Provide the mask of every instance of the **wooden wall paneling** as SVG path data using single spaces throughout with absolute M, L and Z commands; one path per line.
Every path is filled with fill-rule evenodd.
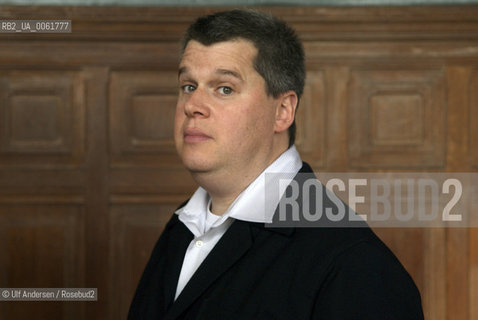
M 325 166 L 325 155 L 326 154 L 325 143 L 327 128 L 326 116 L 327 104 L 325 80 L 325 74 L 324 70 L 309 70 L 307 72 L 307 77 L 303 95 L 302 96 L 296 116 L 297 125 L 296 145 L 304 161 L 306 161 L 316 170 Z
M 110 227 L 111 231 L 110 244 L 110 265 L 114 267 L 110 277 L 110 317 L 117 319 L 126 318 L 129 306 L 141 274 L 153 247 L 167 222 L 179 204 L 187 199 L 196 187 L 189 174 L 182 166 L 175 150 L 173 126 L 178 91 L 177 70 L 172 71 L 164 70 L 149 71 L 141 70 L 113 70 L 110 75 L 109 93 L 109 136 L 111 157 L 109 162 L 110 172 Z
M 32 197 L 38 196 L 44 193 L 49 194 L 75 195 L 82 194 L 85 178 L 82 170 L 75 170 L 59 168 L 57 169 L 52 168 L 39 170 L 31 167 L 15 167 L 11 165 L 0 166 L 0 197 L 9 197 L 26 194 Z M 57 201 L 62 201 L 60 196 Z M 32 161 L 36 158 L 32 155 Z
M 173 197 L 163 203 L 148 203 L 150 199 L 146 199 L 139 197 L 135 199 L 118 197 L 111 208 L 111 236 L 110 243 L 111 249 L 110 264 L 114 266 L 109 276 L 110 284 L 110 319 L 126 319 L 128 310 L 141 275 L 151 254 L 153 247 L 167 222 L 177 207 L 177 202 L 170 202 L 177 199 Z
M 163 168 L 165 169 L 137 167 L 139 168 L 134 168 L 120 169 L 116 168 L 111 170 L 110 179 L 110 191 L 112 198 L 119 195 L 128 196 L 145 195 L 160 196 L 180 194 L 192 194 L 197 187 L 189 172 L 182 168 Z
M 88 67 L 84 69 L 86 79 L 87 99 L 87 138 L 88 144 L 86 181 L 85 185 L 86 211 L 85 222 L 87 226 L 85 244 L 87 248 L 85 278 L 85 287 L 98 288 L 98 302 L 88 303 L 85 319 L 110 319 L 108 308 L 110 304 L 108 297 L 108 275 L 116 266 L 108 265 L 109 246 L 108 242 L 110 230 L 108 226 L 109 216 L 109 170 L 108 135 L 107 91 L 109 71 L 108 67 Z
M 17 203 L 0 203 L 0 267 L 2 287 L 11 288 L 43 288 L 84 287 L 84 259 L 85 255 L 84 238 L 84 205 L 78 204 L 33 203 L 29 204 Z M 84 313 L 84 303 L 54 302 L 1 302 L 0 307 L 0 319 L 20 319 L 32 317 L 50 319 L 83 319 Z
M 423 228 L 373 228 L 377 234 L 389 247 L 397 256 L 406 269 L 412 276 L 420 291 L 424 310 L 425 319 L 446 320 L 447 291 L 446 264 L 446 234 L 445 229 L 433 228 L 421 229 Z
M 112 158 L 112 165 L 116 167 L 121 166 L 139 166 L 143 165 L 161 167 L 170 167 L 178 164 L 174 140 L 173 123 L 178 91 L 177 76 L 177 71 L 158 71 L 115 71 L 111 74 L 109 91 L 110 103 L 110 138 Z
M 85 159 L 85 87 L 82 71 L 63 66 L 56 68 L 51 66 L 35 67 L 25 62 L 21 69 L 0 61 L 0 226 L 3 246 L 0 261 L 2 287 L 85 287 L 85 216 L 83 191 Z M 59 319 L 84 319 L 86 303 L 56 302 L 2 302 L 0 306 L 0 319 L 40 318 Z
M 478 67 L 474 67 L 471 74 L 469 89 L 470 96 L 469 113 L 470 128 L 469 143 L 469 148 L 471 161 L 471 165 L 476 173 L 478 166 Z M 470 295 L 469 299 L 470 303 L 470 319 L 478 319 L 478 304 L 473 302 L 478 300 L 478 228 L 475 227 L 469 230 L 469 239 L 470 279 Z M 478 212 L 478 197 L 474 197 L 472 208 L 473 212 Z M 474 226 L 478 225 L 478 221 L 474 221 Z M 474 189 L 478 191 L 478 187 Z
M 446 236 L 446 231 L 442 228 L 429 228 L 423 232 L 426 239 L 426 244 L 423 250 L 422 257 L 426 266 L 425 273 L 425 279 L 424 288 L 421 293 L 425 319 L 446 319 L 449 311 L 447 302 L 449 298 L 447 294 L 448 287 L 447 274 L 447 267 L 446 262 L 447 256 L 446 245 L 448 240 Z M 396 250 L 398 255 L 400 250 Z
M 136 68 L 146 70 L 150 68 L 159 68 L 165 71 L 176 65 L 178 56 L 178 40 L 166 42 L 160 37 L 156 41 L 141 41 L 140 36 L 137 32 L 134 41 L 127 41 L 128 31 L 115 30 L 110 32 L 115 36 L 117 41 L 113 41 L 108 35 L 108 29 L 114 24 L 108 24 L 101 30 L 92 31 L 98 25 L 95 19 L 94 8 L 88 8 L 86 12 L 93 12 L 92 18 L 86 24 L 94 34 L 91 38 L 75 39 L 76 31 L 70 34 L 54 34 L 49 36 L 44 34 L 36 34 L 32 39 L 25 34 L 21 35 L 22 42 L 18 38 L 8 39 L 8 34 L 0 34 L 1 39 L 8 42 L 8 45 L 2 46 L 0 53 L 0 61 L 6 66 L 21 66 L 17 69 L 24 69 L 26 61 L 30 65 L 40 68 L 53 65 L 62 68 L 62 62 L 72 68 L 81 68 L 85 66 L 109 66 L 113 68 Z M 124 40 L 128 45 L 126 51 Z M 144 20 L 139 23 L 144 24 Z M 165 30 L 163 34 L 169 32 Z M 158 59 L 159 55 L 163 59 Z
M 327 161 L 326 170 L 333 172 L 344 172 L 348 170 L 348 163 L 347 110 L 347 103 L 349 94 L 348 85 L 350 74 L 350 68 L 345 66 L 326 66 L 326 76 L 328 88 L 327 101 L 328 108 L 327 111 L 327 141 L 326 145 L 327 153 Z
M 327 133 L 327 125 L 326 118 L 327 102 L 326 93 L 325 74 L 324 70 L 308 70 L 305 88 L 297 112 L 296 118 L 297 126 L 296 145 L 301 154 L 303 160 L 307 162 L 316 170 L 325 166 L 326 150 L 325 144 Z
M 469 84 L 470 110 L 469 122 L 470 128 L 470 143 L 469 148 L 471 160 L 471 163 L 474 168 L 478 168 L 478 67 L 473 68 Z
M 469 66 L 451 65 L 447 67 L 447 93 L 450 108 L 448 113 L 447 124 L 447 171 L 465 172 L 471 170 L 470 159 L 471 155 L 470 153 L 473 149 L 472 144 L 474 143 L 472 137 L 470 140 L 470 133 L 474 131 L 473 126 L 473 113 L 472 100 L 474 93 L 471 87 L 473 78 L 472 75 L 472 70 Z
M 49 319 L 113 319 L 124 316 L 147 249 L 152 246 L 168 214 L 194 190 L 194 183 L 175 154 L 169 118 L 174 110 L 176 89 L 177 39 L 195 17 L 221 8 L 21 7 L 2 6 L 0 19 L 18 19 L 62 17 L 73 20 L 73 34 L 0 34 L 0 207 L 32 208 L 17 217 L 25 225 L 33 220 L 33 207 L 45 218 L 45 207 L 81 207 L 79 218 L 63 230 L 84 233 L 82 250 L 83 262 L 79 264 L 75 280 L 99 289 L 99 302 L 84 304 L 85 312 L 49 310 Z M 299 148 L 316 169 L 331 171 L 366 170 L 426 170 L 469 171 L 478 167 L 477 120 L 478 6 L 448 7 L 382 7 L 330 8 L 311 7 L 263 8 L 291 22 L 305 42 L 309 80 L 299 113 Z M 430 319 L 473 319 L 478 317 L 474 300 L 478 295 L 476 251 L 477 237 L 475 231 L 434 229 L 418 230 L 386 229 L 380 234 L 408 268 L 422 291 L 426 316 Z M 61 234 L 60 228 L 46 226 L 38 232 L 15 229 L 9 233 L 26 249 L 31 247 L 30 236 L 48 247 L 51 254 L 38 251 L 37 255 L 59 257 L 57 244 L 49 247 L 53 234 Z M 23 303 L 23 317 L 32 317 L 37 310 Z M 6 253 L 0 256 L 0 268 L 8 266 Z M 13 217 L 0 208 L 0 221 Z
M 383 68 L 353 70 L 351 74 L 348 116 L 350 166 L 357 168 L 441 168 L 445 165 L 445 148 L 446 108 L 445 76 L 443 70 L 409 70 L 404 66 L 395 71 Z
M 178 88 L 177 79 L 177 71 L 159 70 L 155 71 L 133 70 L 115 70 L 110 74 L 109 97 L 109 136 L 111 157 L 110 162 L 110 183 L 112 195 L 132 195 L 171 194 L 193 192 L 195 184 L 189 174 L 182 165 L 175 148 L 173 127 Z
M 474 227 L 469 230 L 469 239 L 470 271 L 470 279 L 469 283 L 470 287 L 469 292 L 470 293 L 468 301 L 470 302 L 470 312 L 469 319 L 478 319 L 478 304 L 473 302 L 478 301 L 478 228 Z M 478 210 L 478 200 L 475 200 L 474 210 Z
M 447 311 L 447 320 L 461 320 L 470 319 L 470 302 L 475 303 L 470 300 L 470 290 L 469 243 L 469 233 L 468 229 L 460 228 L 450 228 L 446 230 L 447 232 L 447 241 L 446 245 L 447 251 L 447 297 L 446 301 Z
M 0 146 L 0 164 L 31 166 L 48 165 L 71 165 L 78 166 L 84 163 L 85 110 L 84 95 L 84 83 L 81 72 L 64 70 L 58 71 L 39 71 L 33 70 L 23 71 L 9 70 L 0 72 L 0 118 L 1 123 Z
M 453 172 L 468 172 L 472 170 L 469 161 L 469 139 L 471 127 L 469 118 L 472 114 L 470 108 L 470 96 L 474 94 L 469 86 L 471 78 L 470 79 L 472 69 L 468 66 L 458 65 L 449 65 L 446 72 L 447 78 L 447 93 L 450 107 L 448 112 L 447 125 L 447 163 L 446 170 Z M 471 274 L 470 251 L 470 234 L 468 229 L 462 228 L 450 228 L 446 229 L 447 241 L 447 319 L 470 319 L 470 315 L 471 299 L 470 292 L 472 284 L 470 281 Z

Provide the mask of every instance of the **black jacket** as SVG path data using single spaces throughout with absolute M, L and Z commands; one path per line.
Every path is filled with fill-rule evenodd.
M 230 227 L 197 270 L 175 302 L 174 297 L 184 255 L 193 235 L 174 213 L 157 243 L 140 281 L 129 312 L 128 320 L 179 319 L 231 320 L 236 319 L 286 319 L 291 320 L 310 319 L 343 320 L 350 319 L 379 320 L 390 319 L 423 319 L 420 295 L 413 281 L 397 259 L 369 228 L 269 228 L 259 223 L 253 223 L 236 220 Z M 312 169 L 305 163 L 300 172 L 311 173 Z

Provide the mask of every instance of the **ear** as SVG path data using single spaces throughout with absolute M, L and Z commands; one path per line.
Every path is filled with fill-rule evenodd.
M 298 99 L 297 94 L 293 91 L 289 91 L 282 94 L 278 99 L 278 104 L 276 110 L 275 126 L 274 127 L 275 132 L 278 133 L 286 131 L 292 124 L 294 120 L 295 116 L 295 112 L 297 108 Z

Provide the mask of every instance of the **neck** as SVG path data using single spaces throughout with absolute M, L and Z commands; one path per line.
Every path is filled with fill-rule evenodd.
M 221 215 L 225 213 L 230 206 L 239 195 L 243 191 L 248 187 L 250 183 L 256 179 L 265 168 L 273 162 L 273 160 L 270 162 L 263 166 L 251 165 L 247 172 L 241 171 L 236 174 L 226 171 L 210 172 L 192 173 L 194 180 L 207 191 L 211 198 L 211 212 L 217 215 Z
M 240 193 L 230 198 L 214 197 L 211 202 L 211 207 L 210 209 L 213 214 L 221 216 L 224 214 L 234 201 Z

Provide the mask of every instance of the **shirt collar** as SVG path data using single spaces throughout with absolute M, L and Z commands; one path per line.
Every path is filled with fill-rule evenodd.
M 216 227 L 220 225 L 229 218 L 252 222 L 267 223 L 272 221 L 272 217 L 282 195 L 286 187 L 299 171 L 302 165 L 302 161 L 298 152 L 295 146 L 291 146 L 288 150 L 283 153 L 256 178 L 234 201 L 220 219 L 219 219 L 209 227 Z M 206 190 L 201 187 L 199 187 L 185 206 L 179 209 L 175 212 L 192 233 L 197 237 L 207 232 L 206 227 L 206 218 L 209 208 L 210 198 Z M 277 178 L 281 179 L 279 186 L 279 191 L 277 194 Z

